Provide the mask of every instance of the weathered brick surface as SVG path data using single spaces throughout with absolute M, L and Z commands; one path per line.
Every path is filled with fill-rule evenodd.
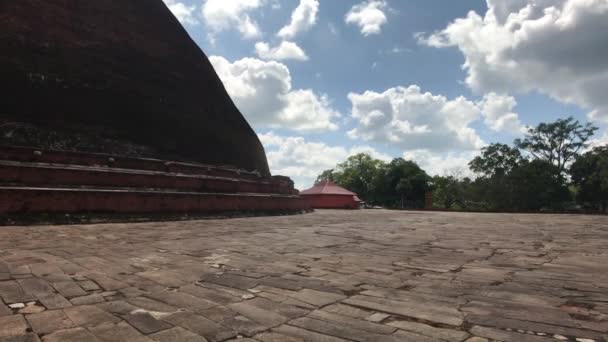
M 0 340 L 89 341 L 257 341 L 261 342 L 474 341 L 579 341 L 607 342 L 608 324 L 608 251 L 608 234 L 605 217 L 595 216 L 432 213 L 367 210 L 359 211 L 322 211 L 300 216 L 130 224 L 106 224 L 82 226 L 0 227 L 0 273 L 9 275 L 0 281 Z

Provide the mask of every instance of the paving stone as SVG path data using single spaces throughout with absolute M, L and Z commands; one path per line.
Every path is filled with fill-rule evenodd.
M 177 327 L 166 330 L 150 335 L 149 337 L 156 341 L 161 342 L 208 342 L 204 337 L 200 336 L 180 327 Z
M 365 318 L 365 319 L 371 322 L 373 322 L 377 323 L 381 322 L 389 317 L 390 317 L 390 315 L 381 313 L 375 313 Z
M 202 311 L 199 314 L 204 317 L 218 323 L 229 319 L 234 317 L 239 314 L 233 310 L 232 310 L 227 307 L 222 306 L 218 306 L 213 308 Z
M 300 318 L 289 322 L 290 325 L 336 337 L 362 342 L 394 342 L 401 341 L 401 339 L 394 336 L 366 332 L 366 331 L 349 326 L 315 319 L 307 318 Z
M 310 313 L 307 317 L 328 322 L 332 322 L 349 327 L 352 327 L 356 329 L 374 333 L 383 334 L 390 334 L 398 330 L 394 327 L 389 326 L 360 320 L 349 317 L 327 312 L 321 310 L 317 310 Z
M 94 281 L 103 289 L 106 291 L 112 291 L 121 289 L 129 287 L 129 285 L 105 275 L 100 273 L 92 273 L 87 275 L 87 277 Z
M 83 281 L 79 281 L 78 284 L 80 287 L 86 291 L 92 291 L 99 290 L 100 288 L 96 283 L 90 280 L 87 280 Z
M 54 310 L 52 311 L 46 311 L 41 313 L 29 315 L 26 318 L 35 333 L 40 334 L 46 334 L 50 333 L 54 331 L 66 329 L 74 327 L 75 325 L 67 316 L 63 310 Z
M 229 305 L 230 309 L 240 314 L 268 327 L 272 327 L 277 326 L 286 322 L 289 318 L 285 316 L 279 314 L 272 311 L 261 308 L 247 301 L 245 302 L 237 303 Z
M 109 342 L 153 342 L 153 340 L 148 338 L 126 323 L 122 322 L 117 324 L 105 324 L 89 328 L 88 329 L 92 334 L 102 341 Z
M 0 342 L 40 342 L 40 340 L 36 334 L 32 333 L 26 333 L 26 334 L 15 336 L 0 337 Z
M 137 313 L 133 314 L 129 314 L 122 317 L 132 326 L 144 334 L 148 335 L 154 333 L 171 328 L 174 327 L 173 326 L 163 321 L 157 319 L 152 316 L 148 313 Z
M 234 296 L 224 292 L 207 288 L 193 284 L 192 284 L 179 288 L 180 292 L 186 293 L 215 303 L 224 305 L 232 303 L 241 301 L 241 298 Z
M 111 323 L 116 323 L 120 322 L 120 319 L 95 306 L 89 305 L 79 306 L 67 308 L 63 310 L 68 317 L 75 325 L 88 327 Z
M 105 300 L 103 296 L 99 294 L 90 294 L 92 295 L 88 295 L 80 297 L 75 297 L 70 299 L 70 302 L 74 305 L 78 306 L 79 305 L 88 305 L 100 303 L 103 303 Z
M 132 305 L 146 310 L 148 311 L 169 313 L 173 313 L 179 310 L 179 307 L 172 306 L 162 302 L 152 299 L 144 297 L 138 297 L 136 298 L 131 298 L 127 299 L 127 302 Z
M 50 295 L 55 292 L 54 288 L 45 280 L 41 278 L 28 278 L 26 279 L 21 279 L 17 281 L 25 293 L 31 295 L 35 298 L 39 299 L 41 297 Z
M 52 283 L 52 286 L 63 296 L 67 298 L 76 297 L 86 296 L 88 294 L 75 282 L 70 280 L 67 281 Z
M 155 300 L 177 307 L 187 308 L 193 311 L 197 312 L 201 311 L 217 306 L 218 304 L 204 299 L 193 296 L 189 294 L 176 291 L 164 291 L 164 292 L 149 294 L 145 296 Z
M 0 317 L 10 315 L 12 314 L 12 310 L 8 307 L 1 301 L 0 302 Z
M 291 337 L 298 338 L 306 342 L 349 342 L 347 340 L 333 336 L 327 335 L 313 331 L 308 330 L 292 326 L 287 325 L 283 325 L 272 330 L 272 332 L 278 333 L 284 335 Z
M 502 330 L 487 327 L 475 326 L 469 330 L 471 334 L 480 337 L 489 338 L 489 339 L 507 342 L 555 342 L 555 339 L 550 337 L 538 336 L 527 334 L 525 332 L 521 333 Z
M 3 227 L 0 232 L 0 317 L 12 316 L 15 311 L 34 312 L 44 307 L 37 297 L 59 295 L 81 306 L 92 304 L 105 313 L 116 318 L 131 314 L 148 314 L 158 320 L 179 313 L 197 314 L 211 322 L 221 331 L 231 331 L 226 339 L 236 339 L 235 333 L 255 334 L 250 340 L 271 333 L 307 341 L 357 340 L 350 333 L 361 331 L 359 339 L 383 336 L 408 341 L 436 340 L 433 336 L 470 327 L 479 333 L 500 339 L 549 338 L 556 342 L 559 335 L 578 342 L 608 340 L 605 334 L 608 311 L 608 264 L 605 249 L 608 239 L 604 216 L 451 213 L 371 210 L 350 211 L 319 210 L 308 215 L 241 219 L 122 224 L 104 224 L 89 226 Z M 289 325 L 305 317 L 316 331 Z M 123 329 L 146 339 L 143 333 L 122 321 Z M 51 323 L 55 317 L 45 320 L 56 331 L 76 328 Z M 19 309 L 8 308 L 9 304 L 33 302 L 37 304 Z M 391 334 L 382 334 L 378 327 L 400 328 Z M 404 322 L 401 327 L 391 327 L 390 322 Z M 154 299 L 160 293 L 178 293 Z
M 337 303 L 324 307 L 323 310 L 329 312 L 345 316 L 361 319 L 365 319 L 371 315 L 373 311 L 364 310 L 348 305 L 340 304 L 342 303 Z M 385 315 L 386 314 L 378 313 L 381 315 Z
M 99 308 L 107 312 L 114 314 L 123 315 L 127 315 L 132 313 L 138 309 L 138 307 L 132 305 L 122 300 L 116 301 L 108 302 L 96 305 Z
M 303 289 L 303 290 L 295 292 L 291 297 L 310 304 L 317 306 L 323 306 L 334 303 L 341 300 L 346 298 L 346 296 L 333 293 L 324 292 L 308 289 Z
M 302 289 L 302 285 L 296 281 L 282 278 L 278 277 L 266 277 L 258 280 L 260 284 L 272 287 L 290 290 L 295 291 Z
M 201 277 L 201 282 L 207 282 L 238 289 L 243 290 L 247 290 L 255 287 L 258 285 L 259 281 L 253 278 L 245 277 L 234 275 L 229 274 L 217 275 L 213 274 L 209 274 Z
M 263 333 L 255 336 L 255 339 L 259 341 L 266 342 L 305 342 L 305 340 L 301 338 L 294 337 L 281 334 L 277 333 Z
M 237 334 L 251 337 L 252 336 L 268 329 L 268 327 L 263 325 L 244 316 L 237 315 L 221 322 L 222 325 L 236 332 Z
M 27 331 L 28 327 L 27 323 L 22 315 L 14 315 L 8 316 L 0 317 L 0 337 L 13 336 L 24 335 Z
M 0 298 L 7 304 L 32 301 L 36 299 L 33 295 L 25 293 L 17 281 L 4 281 L 0 283 Z
M 291 305 L 283 303 L 279 303 L 263 298 L 254 298 L 254 299 L 243 302 L 257 307 L 261 309 L 267 310 L 276 313 L 280 315 L 291 319 L 303 316 L 309 313 L 311 310 L 304 309 Z
M 52 310 L 70 307 L 72 304 L 66 299 L 62 296 L 58 294 L 54 293 L 39 296 L 40 301 L 47 309 Z
M 430 337 L 443 341 L 458 342 L 465 340 L 466 338 L 470 336 L 467 332 L 459 330 L 447 329 L 433 327 L 428 325 L 416 322 L 404 321 L 396 321 L 388 323 L 388 325 L 407 331 Z
M 176 326 L 181 327 L 201 336 L 212 342 L 217 341 L 221 341 L 236 336 L 235 332 L 212 321 L 199 315 L 186 312 L 180 312 L 168 316 L 162 319 Z
M 504 329 L 531 331 L 548 335 L 567 335 L 598 340 L 603 339 L 603 334 L 599 332 L 595 331 L 553 325 L 512 319 L 494 316 L 467 315 L 467 322 L 478 325 L 487 326 Z
M 128 298 L 141 296 L 145 294 L 145 292 L 135 287 L 130 287 L 123 289 L 119 290 L 119 293 L 124 296 Z
M 90 332 L 83 328 L 80 327 L 76 328 L 56 331 L 50 334 L 46 335 L 42 338 L 42 342 L 99 342 L 101 341 Z
M 424 320 L 454 326 L 460 326 L 463 322 L 463 316 L 456 308 L 442 307 L 436 307 L 432 305 L 413 305 L 408 302 L 393 301 L 386 299 L 367 296 L 362 296 L 358 295 L 344 300 L 343 303 L 385 312 Z

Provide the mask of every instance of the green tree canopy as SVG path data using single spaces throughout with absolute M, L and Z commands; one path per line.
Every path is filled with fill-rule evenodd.
M 505 144 L 495 143 L 481 149 L 481 155 L 474 158 L 469 164 L 470 169 L 474 172 L 482 175 L 486 177 L 499 176 L 504 175 L 509 173 L 523 161 L 520 151 L 516 148 L 511 147 Z
M 578 188 L 577 199 L 580 203 L 589 205 L 597 209 L 601 209 L 602 211 L 606 211 L 608 204 L 608 145 L 600 147 L 597 147 L 581 156 L 577 157 L 574 163 L 571 165 L 570 172 L 573 184 Z
M 598 128 L 593 126 L 591 123 L 582 124 L 570 117 L 566 119 L 560 119 L 551 123 L 541 123 L 537 126 L 532 128 L 528 128 L 528 132 L 523 139 L 516 139 L 514 143 L 516 147 L 529 153 L 536 159 L 544 160 L 555 165 L 558 173 L 562 173 L 566 170 L 566 165 L 574 159 L 579 153 L 583 149 L 587 146 L 587 142 Z

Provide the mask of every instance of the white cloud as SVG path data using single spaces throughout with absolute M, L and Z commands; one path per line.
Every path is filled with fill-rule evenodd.
M 288 68 L 284 64 L 274 61 L 264 61 L 253 58 L 245 58 L 232 63 L 221 56 L 210 56 L 210 60 L 233 100 L 246 118 L 256 127 L 285 128 L 297 131 L 315 132 L 335 130 L 339 127 L 334 121 L 340 117 L 340 113 L 333 109 L 327 95 L 319 94 L 310 89 L 292 89 L 291 76 Z
M 446 153 L 436 153 L 429 150 L 422 149 L 405 152 L 402 157 L 407 160 L 413 160 L 424 170 L 431 176 L 454 176 L 459 178 L 466 177 L 474 178 L 475 174 L 469 169 L 468 164 L 479 152 L 477 151 L 452 152 Z
M 514 97 L 510 96 L 499 95 L 495 93 L 490 93 L 485 95 L 483 99 L 478 104 L 484 117 L 485 124 L 494 131 L 506 131 L 515 134 L 520 134 L 525 132 L 525 128 L 521 122 L 518 115 L 512 111 L 516 107 L 517 103 Z
M 300 0 L 299 4 L 293 12 L 291 16 L 291 20 L 289 24 L 280 29 L 277 35 L 284 39 L 293 39 L 297 34 L 308 30 L 315 25 L 317 19 L 317 15 L 319 7 L 319 3 L 318 0 Z
M 354 24 L 358 25 L 363 35 L 368 36 L 372 34 L 378 34 L 382 31 L 382 26 L 387 23 L 387 18 L 384 12 L 388 7 L 386 1 L 382 0 L 368 0 L 352 7 L 346 15 L 344 20 L 348 24 Z
M 608 145 L 608 132 L 604 132 L 602 136 L 594 139 L 592 139 L 589 141 L 589 145 L 587 149 L 586 150 L 588 151 L 596 147 L 604 146 Z
M 194 25 L 199 23 L 194 13 L 196 10 L 196 5 L 189 6 L 183 3 L 176 0 L 163 0 L 166 5 L 171 11 L 176 18 L 183 24 L 187 24 Z
M 255 44 L 255 49 L 258 56 L 263 59 L 278 60 L 287 60 L 289 59 L 303 61 L 308 60 L 308 56 L 306 54 L 296 43 L 287 41 L 282 41 L 279 46 L 271 48 L 268 43 L 263 42 L 259 42 Z
M 475 91 L 482 93 L 493 91 L 499 93 L 539 91 L 565 103 L 573 103 L 590 110 L 589 117 L 608 121 L 608 98 L 605 94 L 605 86 L 608 82 L 608 0 L 487 0 L 488 10 L 483 17 L 472 11 L 466 17 L 457 19 L 444 29 L 429 36 L 418 35 L 420 43 L 436 47 L 456 46 L 465 56 L 464 68 L 469 72 L 465 82 Z
M 352 116 L 358 123 L 357 127 L 347 134 L 352 138 L 359 138 L 365 141 L 373 141 L 391 144 L 404 149 L 425 149 L 437 151 L 471 150 L 480 148 L 484 143 L 474 130 L 468 125 L 479 118 L 481 114 L 478 104 L 461 97 L 450 100 L 443 96 L 429 93 L 423 93 L 418 86 L 413 85 L 406 88 L 402 87 L 391 88 L 382 93 L 367 91 L 361 94 L 351 93 L 348 96 L 352 104 Z
M 278 175 L 285 175 L 290 177 L 294 180 L 296 187 L 302 190 L 312 186 L 317 176 L 324 170 L 335 168 L 338 163 L 342 162 L 352 155 L 359 153 L 367 153 L 378 159 L 389 161 L 393 158 L 385 154 L 380 153 L 371 147 L 367 146 L 359 146 L 348 148 L 337 146 L 330 146 L 322 142 L 311 142 L 302 137 L 289 137 L 279 136 L 272 132 L 258 135 L 267 152 L 267 156 L 270 168 L 272 173 Z
M 259 0 L 205 0 L 202 9 L 202 15 L 206 24 L 212 31 L 211 36 L 212 40 L 215 33 L 236 28 L 244 38 L 249 39 L 257 38 L 261 36 L 261 32 L 257 23 L 250 17 L 249 12 L 259 8 L 263 5 L 263 1 Z

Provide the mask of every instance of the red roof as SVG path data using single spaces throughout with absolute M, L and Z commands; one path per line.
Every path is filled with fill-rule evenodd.
M 311 195 L 324 194 L 341 195 L 356 196 L 356 194 L 348 190 L 341 187 L 330 181 L 324 181 L 319 183 L 318 183 L 311 188 L 300 192 L 300 195 Z

